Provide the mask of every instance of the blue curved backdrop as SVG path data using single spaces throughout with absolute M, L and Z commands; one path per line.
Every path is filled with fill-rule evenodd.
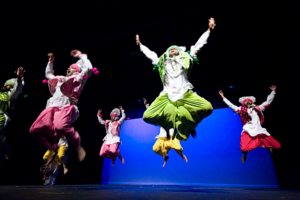
M 215 109 L 212 115 L 202 121 L 196 129 L 197 133 L 196 139 L 190 138 L 185 142 L 181 142 L 184 154 L 188 157 L 188 164 L 172 149 L 169 154 L 170 158 L 166 166 L 162 168 L 163 158 L 152 151 L 152 148 L 156 140 L 155 137 L 159 132 L 159 127 L 154 126 L 146 123 L 141 119 L 126 120 L 122 126 L 120 135 L 123 143 L 120 147 L 122 156 L 126 159 L 124 165 L 117 159 L 115 166 L 111 168 L 111 161 L 105 158 L 102 175 L 102 184 L 130 184 L 175 185 L 192 185 L 215 186 L 232 186 L 236 187 L 243 186 L 268 187 L 278 187 L 277 179 L 271 156 L 266 149 L 259 148 L 249 153 L 245 164 L 241 164 L 240 138 L 242 126 L 239 116 L 227 107 L 222 109 Z

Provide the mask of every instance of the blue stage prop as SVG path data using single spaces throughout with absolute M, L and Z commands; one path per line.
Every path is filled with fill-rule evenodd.
M 259 148 L 249 152 L 246 163 L 242 165 L 241 160 L 242 154 L 240 150 L 240 137 L 242 129 L 242 124 L 238 115 L 228 108 L 214 110 L 212 115 L 202 121 L 197 128 L 197 136 L 195 139 L 191 137 L 185 142 L 181 142 L 184 154 L 189 158 L 187 164 L 173 149 L 169 153 L 169 159 L 165 167 L 162 167 L 163 161 L 162 157 L 153 152 L 152 148 L 156 140 L 155 136 L 159 134 L 159 127 L 145 123 L 141 118 L 138 119 L 126 120 L 122 126 L 120 135 L 123 144 L 120 146 L 121 154 L 126 161 L 123 165 L 117 157 L 115 166 L 111 167 L 111 160 L 105 159 L 103 167 L 102 178 L 102 184 L 131 184 L 154 185 L 187 185 L 208 186 L 241 187 L 258 187 L 279 188 L 278 183 L 274 167 L 270 153 L 265 148 Z

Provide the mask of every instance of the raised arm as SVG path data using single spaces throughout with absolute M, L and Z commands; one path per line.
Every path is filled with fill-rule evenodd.
M 76 63 L 81 69 L 81 71 L 77 77 L 77 80 L 80 81 L 84 82 L 88 78 L 89 74 L 93 68 L 91 63 L 86 54 L 82 54 L 81 51 L 75 49 L 71 51 L 71 56 L 73 56 L 75 58 L 79 58 L 79 59 Z
M 214 18 L 210 18 L 209 21 L 208 27 L 209 26 L 207 31 L 203 33 L 197 42 L 194 46 L 191 46 L 191 51 L 190 53 L 192 57 L 196 58 L 197 56 L 197 54 L 202 47 L 207 43 L 207 40 L 210 34 L 210 31 L 216 26 Z
M 19 67 L 15 73 L 16 73 L 17 77 L 18 78 L 14 79 L 14 83 L 15 83 L 13 88 L 8 94 L 9 97 L 11 101 L 12 101 L 16 100 L 18 96 L 22 90 L 24 83 L 24 76 L 23 78 L 25 71 L 23 68 L 24 67 Z
M 276 93 L 275 90 L 276 92 L 276 87 L 277 86 L 273 85 L 269 88 L 273 91 L 268 95 L 267 99 L 268 100 L 264 102 L 260 105 L 259 106 L 260 110 L 263 111 L 266 109 L 267 109 L 274 99 Z
M 123 106 L 119 106 L 119 110 L 120 109 L 122 113 L 122 117 L 119 119 L 118 123 L 121 124 L 122 124 L 126 117 L 125 110 L 121 107 Z
M 156 53 L 152 51 L 147 47 L 145 46 L 140 42 L 139 35 L 136 35 L 136 42 L 137 44 L 140 48 L 141 52 L 143 52 L 146 57 L 151 60 L 153 65 L 156 65 L 158 63 L 159 59 Z
M 46 67 L 45 75 L 47 79 L 51 79 L 55 78 L 53 67 L 53 62 L 55 57 L 54 57 L 53 53 L 49 53 L 48 56 L 49 58 L 48 63 Z
M 98 120 L 100 124 L 105 125 L 105 120 L 102 119 L 102 115 L 101 114 L 102 110 L 100 109 L 99 108 L 97 115 Z
M 239 107 L 233 104 L 227 99 L 225 97 L 221 89 L 219 92 L 219 93 L 221 97 L 222 97 L 224 102 L 235 112 L 238 113 L 239 111 Z

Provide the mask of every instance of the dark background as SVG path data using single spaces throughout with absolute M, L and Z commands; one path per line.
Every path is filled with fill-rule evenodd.
M 26 70 L 23 92 L 16 103 L 15 109 L 10 111 L 11 120 L 6 131 L 8 141 L 14 152 L 14 156 L 9 160 L 0 162 L 1 184 L 42 184 L 42 175 L 39 171 L 39 166 L 43 164 L 42 157 L 46 150 L 29 134 L 28 130 L 41 111 L 45 108 L 46 102 L 50 95 L 46 84 L 42 84 L 48 53 L 53 52 L 55 56 L 54 66 L 55 74 L 65 75 L 68 66 L 77 61 L 70 56 L 70 51 L 76 48 L 87 54 L 94 67 L 98 68 L 100 74 L 89 79 L 81 95 L 78 105 L 81 115 L 74 125 L 82 137 L 82 146 L 87 150 L 87 157 L 82 163 L 78 163 L 75 148 L 69 147 L 69 172 L 64 177 L 61 169 L 56 184 L 100 184 L 103 160 L 99 155 L 100 149 L 105 132 L 104 127 L 99 124 L 96 117 L 97 109 L 103 109 L 104 118 L 108 118 L 111 110 L 118 105 L 123 105 L 129 118 L 141 117 L 143 106 L 140 101 L 144 96 L 151 102 L 157 97 L 162 88 L 158 72 L 152 70 L 151 62 L 141 53 L 135 43 L 135 35 L 139 33 L 141 42 L 160 55 L 170 46 L 174 44 L 190 48 L 207 29 L 208 19 L 214 16 L 217 26 L 198 56 L 200 65 L 194 67 L 190 80 L 198 94 L 211 102 L 215 108 L 226 107 L 217 93 L 222 88 L 226 97 L 236 104 L 239 96 L 250 95 L 256 96 L 257 103 L 264 102 L 270 91 L 269 86 L 273 84 L 277 85 L 277 95 L 269 110 L 265 112 L 266 119 L 264 126 L 282 145 L 282 149 L 276 150 L 273 159 L 281 188 L 300 188 L 299 148 L 298 111 L 298 79 L 296 58 L 298 41 L 297 22 L 299 15 L 296 4 L 268 1 L 124 1 L 110 0 L 106 1 L 53 1 L 11 1 L 1 2 L 0 18 L 1 22 L 1 55 L 0 79 L 2 84 L 8 79 L 14 77 L 14 72 L 18 66 L 23 66 Z M 28 98 L 22 98 L 26 94 Z

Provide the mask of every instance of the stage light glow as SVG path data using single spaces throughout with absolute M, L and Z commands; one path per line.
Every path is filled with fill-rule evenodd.
M 169 153 L 169 160 L 165 167 L 162 167 L 163 161 L 162 157 L 153 152 L 152 148 L 156 140 L 155 136 L 159 134 L 160 127 L 145 123 L 142 118 L 134 119 L 126 121 L 122 124 L 120 135 L 122 142 L 120 148 L 122 157 L 126 160 L 123 165 L 118 158 L 114 166 L 111 166 L 111 160 L 105 158 L 102 174 L 102 184 L 120 184 L 183 185 L 191 185 L 237 187 L 251 186 L 260 187 L 278 187 L 278 183 L 272 159 L 269 152 L 263 148 L 259 148 L 249 152 L 246 163 L 242 164 L 241 160 L 242 154 L 240 148 L 240 139 L 242 128 L 242 124 L 238 115 L 233 115 L 230 108 L 214 109 L 212 115 L 202 121 L 196 129 L 197 134 L 196 139 L 191 137 L 185 142 L 180 142 L 183 148 L 183 152 L 188 158 L 187 164 L 173 149 Z

